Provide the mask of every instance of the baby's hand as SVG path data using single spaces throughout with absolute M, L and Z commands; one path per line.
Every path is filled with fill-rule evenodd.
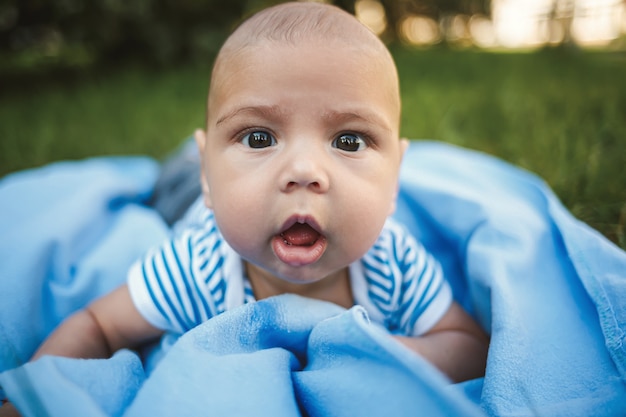
M 0 407 L 0 417 L 20 417 L 20 415 L 17 409 L 10 403 L 7 403 Z

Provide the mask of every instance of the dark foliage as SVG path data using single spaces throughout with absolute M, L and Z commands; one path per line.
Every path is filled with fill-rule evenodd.
M 155 65 L 188 62 L 212 56 L 225 37 L 242 18 L 259 9 L 282 1 L 278 0 L 132 0 L 0 0 L 0 73 L 45 72 L 57 68 L 108 66 L 131 62 Z M 393 40 L 399 19 L 407 13 L 426 14 L 438 19 L 447 13 L 471 13 L 487 11 L 489 4 L 488 0 L 382 0 L 390 27 L 387 37 Z M 355 10 L 355 0 L 336 0 L 335 4 L 351 12 Z

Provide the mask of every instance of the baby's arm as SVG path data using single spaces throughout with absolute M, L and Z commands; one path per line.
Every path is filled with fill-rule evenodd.
M 32 359 L 36 359 L 44 355 L 51 355 L 81 358 L 107 358 L 121 348 L 133 348 L 157 337 L 163 332 L 147 322 L 136 309 L 131 299 L 127 285 L 123 285 L 112 292 L 96 300 L 84 309 L 77 312 L 66 319 L 44 342 L 35 353 Z
M 454 301 L 446 313 L 433 328 L 423 335 L 418 337 L 395 336 L 397 340 L 410 349 L 416 352 L 439 369 L 454 381 L 458 382 L 484 376 L 489 342 L 489 338 L 476 322 Z
M 107 358 L 121 348 L 132 348 L 159 336 L 163 332 L 154 327 L 145 320 L 135 308 L 126 285 L 123 285 L 112 292 L 95 301 L 85 308 L 73 314 L 60 324 L 36 351 L 31 360 L 34 360 L 44 355 L 50 355 L 80 358 Z M 19 417 L 19 413 L 10 402 L 0 408 L 0 417 Z

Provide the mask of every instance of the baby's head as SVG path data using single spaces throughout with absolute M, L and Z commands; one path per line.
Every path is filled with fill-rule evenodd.
M 201 151 L 203 169 L 202 178 L 206 204 L 213 208 L 216 220 L 225 239 L 251 265 L 264 273 L 290 282 L 310 283 L 336 273 L 361 257 L 375 243 L 387 216 L 394 210 L 399 166 L 407 142 L 399 140 L 400 100 L 396 68 L 391 55 L 379 39 L 351 15 L 333 6 L 301 2 L 281 4 L 258 13 L 239 26 L 222 47 L 214 67 L 209 95 L 206 130 L 198 130 L 195 135 Z
M 308 48 L 322 48 L 321 58 L 331 58 L 323 50 L 346 50 L 363 56 L 369 60 L 366 70 L 371 72 L 378 71 L 379 81 L 389 95 L 390 110 L 395 111 L 398 123 L 400 115 L 400 100 L 397 73 L 394 61 L 385 45 L 367 28 L 353 16 L 334 6 L 312 2 L 286 3 L 263 10 L 245 21 L 227 40 L 221 49 L 213 69 L 208 107 L 208 118 L 215 117 L 219 110 L 215 109 L 218 93 L 225 93 L 218 89 L 224 77 L 229 78 L 232 74 L 232 59 L 239 57 L 245 59 L 245 53 L 258 48 L 291 47 L 306 54 Z M 327 73 L 327 77 L 332 77 L 333 73 Z

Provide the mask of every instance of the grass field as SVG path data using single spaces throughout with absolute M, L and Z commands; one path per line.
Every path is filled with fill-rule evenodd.
M 587 53 L 557 50 L 528 53 L 495 53 L 439 49 L 418 51 L 397 47 L 392 49 L 397 61 L 401 79 L 403 102 L 402 132 L 405 137 L 436 139 L 491 153 L 542 176 L 576 216 L 626 249 L 626 55 L 618 53 Z M 21 80 L 20 84 L 0 93 L 0 175 L 62 159 L 73 159 L 106 154 L 145 154 L 162 157 L 203 122 L 205 93 L 208 86 L 209 63 L 205 65 L 155 71 L 136 69 L 42 81 Z

